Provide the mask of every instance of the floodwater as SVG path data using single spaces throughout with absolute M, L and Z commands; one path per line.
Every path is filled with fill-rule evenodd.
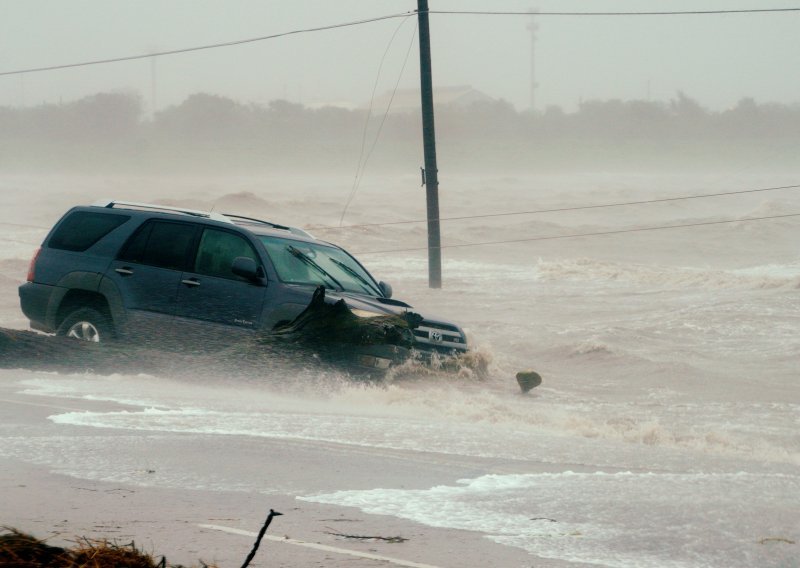
M 99 435 L 71 439 L 86 451 L 67 449 L 58 437 L 3 437 L 0 456 L 22 459 L 80 478 L 145 483 L 135 472 L 150 467 L 144 453 L 104 458 L 102 428 L 119 429 L 132 448 L 161 443 L 172 435 L 313 441 L 377 452 L 388 450 L 475 461 L 475 476 L 411 488 L 387 486 L 378 476 L 359 489 L 298 484 L 291 487 L 264 487 L 262 478 L 246 468 L 212 472 L 175 462 L 166 475 L 145 482 L 177 487 L 291 493 L 301 500 L 356 507 L 368 513 L 397 516 L 437 527 L 464 529 L 546 559 L 614 567 L 799 566 L 800 549 L 800 218 L 789 217 L 743 223 L 700 225 L 688 228 L 450 248 L 443 250 L 444 289 L 429 290 L 424 251 L 380 252 L 425 247 L 424 223 L 336 228 L 350 180 L 255 178 L 216 180 L 25 178 L 0 179 L 2 257 L 0 261 L 0 326 L 25 327 L 14 297 L 29 258 L 47 228 L 69 205 L 107 196 L 139 200 L 165 199 L 180 205 L 242 213 L 309 228 L 318 236 L 342 244 L 416 309 L 460 322 L 478 354 L 490 360 L 490 378 L 422 373 L 377 384 L 353 381 L 333 370 L 323 373 L 300 369 L 291 376 L 202 376 L 191 378 L 141 375 L 129 369 L 111 377 L 0 371 L 2 381 L 17 381 L 21 392 L 74 399 L 107 400 L 130 406 L 123 411 L 57 411 L 49 420 L 65 427 L 97 427 Z M 789 175 L 607 175 L 477 176 L 441 180 L 442 217 L 551 209 L 783 186 L 799 183 Z M 444 245 L 527 239 L 800 213 L 800 189 L 786 189 L 731 196 L 618 207 L 443 222 Z M 424 194 L 416 179 L 385 177 L 363 184 L 345 219 L 345 225 L 424 219 Z M 541 373 L 544 383 L 526 396 L 519 393 L 513 374 L 528 367 Z

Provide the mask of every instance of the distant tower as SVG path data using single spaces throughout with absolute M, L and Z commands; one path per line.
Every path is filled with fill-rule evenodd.
M 534 113 L 536 99 L 535 95 L 538 85 L 536 81 L 535 68 L 535 46 L 537 38 L 537 31 L 539 26 L 536 22 L 536 17 L 532 16 L 527 28 L 530 32 L 530 91 L 529 110 Z M 531 8 L 530 11 L 532 15 L 538 13 L 538 9 Z
M 151 111 L 153 116 L 155 116 L 157 109 L 157 70 L 156 66 L 157 58 L 156 56 L 151 56 L 150 61 L 151 103 Z
M 150 46 L 149 51 L 151 55 L 149 59 L 150 67 L 150 108 L 152 116 L 154 117 L 158 108 L 158 102 L 157 97 L 158 93 L 157 84 L 158 80 L 157 73 L 157 54 L 159 51 L 158 47 L 154 46 Z

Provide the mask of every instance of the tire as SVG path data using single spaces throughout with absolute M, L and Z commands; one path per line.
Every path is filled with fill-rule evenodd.
M 94 342 L 106 342 L 114 338 L 114 333 L 113 325 L 105 315 L 92 308 L 80 308 L 70 313 L 62 322 L 57 331 L 57 335 L 74 338 L 80 340 Z

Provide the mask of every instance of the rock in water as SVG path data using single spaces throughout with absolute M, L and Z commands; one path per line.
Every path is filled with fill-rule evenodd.
M 538 386 L 542 383 L 542 379 L 540 375 L 534 371 L 530 370 L 521 371 L 516 374 L 517 381 L 521 389 L 522 393 L 526 393 L 532 389 Z

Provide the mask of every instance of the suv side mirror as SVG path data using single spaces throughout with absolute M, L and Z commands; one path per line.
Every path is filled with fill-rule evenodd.
M 379 282 L 379 287 L 385 298 L 391 298 L 392 296 L 393 291 L 391 285 L 383 281 Z
M 257 265 L 254 259 L 247 257 L 236 257 L 233 261 L 231 267 L 231 271 L 236 275 L 253 282 L 257 282 L 261 281 L 263 277 L 263 273 Z

